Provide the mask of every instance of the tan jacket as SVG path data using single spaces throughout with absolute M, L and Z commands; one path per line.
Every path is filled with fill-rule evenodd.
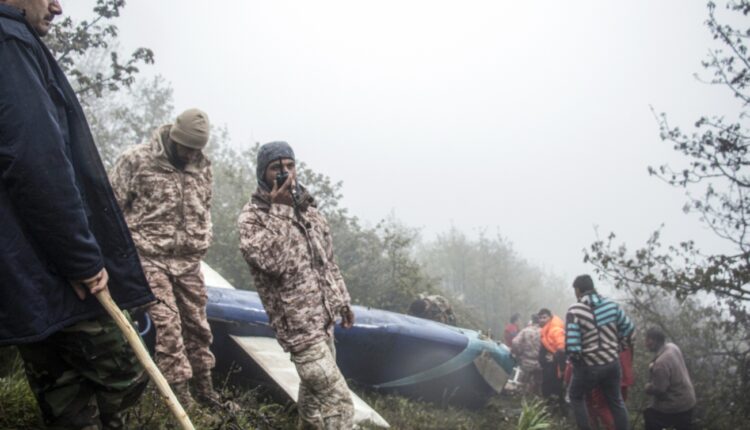
M 349 305 L 350 297 L 339 269 L 333 258 L 333 247 L 329 227 L 324 217 L 312 205 L 296 216 L 293 207 L 279 204 L 268 205 L 255 197 L 252 201 L 245 205 L 239 217 L 240 247 L 253 275 L 256 287 L 280 344 L 286 351 L 299 352 L 313 344 L 325 340 L 332 335 L 334 324 L 343 307 Z
M 184 170 L 178 170 L 168 160 L 164 147 L 171 125 L 165 125 L 155 131 L 150 142 L 136 145 L 126 150 L 118 159 L 111 174 L 111 181 L 118 203 L 122 209 L 140 255 L 144 257 L 203 257 L 212 239 L 212 227 L 210 211 L 212 192 L 212 173 L 209 160 L 202 156 L 197 163 L 186 165 Z

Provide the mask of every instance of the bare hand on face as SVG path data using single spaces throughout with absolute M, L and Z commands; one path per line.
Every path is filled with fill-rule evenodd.
M 102 268 L 102 270 L 94 276 L 90 278 L 82 280 L 71 280 L 70 283 L 79 299 L 84 301 L 87 291 L 95 295 L 107 289 L 108 280 L 109 280 L 108 274 L 105 268 Z
M 290 172 L 290 173 L 285 182 L 279 187 L 275 180 L 273 183 L 273 187 L 270 194 L 271 201 L 272 203 L 283 204 L 290 206 L 293 206 L 293 198 L 291 192 L 292 188 L 296 182 L 296 172 Z
M 351 328 L 354 324 L 355 317 L 353 312 L 349 306 L 345 306 L 341 311 L 341 318 L 342 316 L 341 326 L 345 329 Z

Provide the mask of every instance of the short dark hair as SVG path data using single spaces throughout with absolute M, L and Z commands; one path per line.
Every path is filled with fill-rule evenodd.
M 543 308 L 537 313 L 538 317 L 540 317 L 543 315 L 552 316 L 552 312 L 548 309 L 547 308 Z
M 595 291 L 594 284 L 592 279 L 589 275 L 586 274 L 577 276 L 573 283 L 573 287 L 578 290 L 579 293 L 583 294 L 591 291 Z
M 646 332 L 646 337 L 647 339 L 651 339 L 655 341 L 659 344 L 661 344 L 665 343 L 666 337 L 664 333 L 660 328 L 656 327 L 650 327 Z
M 515 323 L 520 318 L 520 314 L 519 313 L 515 313 L 511 316 L 510 321 L 511 323 Z

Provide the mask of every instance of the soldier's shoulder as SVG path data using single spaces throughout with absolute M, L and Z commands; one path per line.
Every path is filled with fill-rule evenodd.
M 256 204 L 250 201 L 244 205 L 240 213 L 238 220 L 240 224 L 253 223 L 261 223 L 262 220 L 268 216 L 267 211 L 265 211 Z
M 324 214 L 314 206 L 310 206 L 307 210 L 307 217 L 315 222 L 320 224 L 327 225 L 328 221 Z
M 122 152 L 118 158 L 118 161 L 123 162 L 139 162 L 146 159 L 150 158 L 150 149 L 148 143 L 140 143 L 128 147 Z

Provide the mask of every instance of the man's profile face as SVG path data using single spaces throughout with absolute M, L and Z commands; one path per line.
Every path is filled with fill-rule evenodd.
M 294 175 L 296 168 L 294 159 L 285 158 L 280 160 L 275 160 L 270 163 L 266 169 L 265 176 L 265 181 L 267 185 L 271 188 L 273 188 L 276 178 L 277 174 L 282 173 L 282 163 L 283 165 L 283 170 L 289 173 L 290 176 Z
M 44 36 L 49 33 L 52 21 L 56 15 L 61 15 L 62 9 L 59 0 L 6 0 L 4 3 L 25 11 L 25 17 L 30 26 L 35 29 L 40 36 Z
M 645 345 L 647 350 L 651 352 L 656 352 L 658 347 L 658 346 L 657 342 L 653 339 L 647 336 L 646 338 L 645 336 Z
M 539 317 L 539 323 L 540 327 L 542 327 L 546 325 L 551 319 L 551 316 L 546 314 L 540 314 Z

